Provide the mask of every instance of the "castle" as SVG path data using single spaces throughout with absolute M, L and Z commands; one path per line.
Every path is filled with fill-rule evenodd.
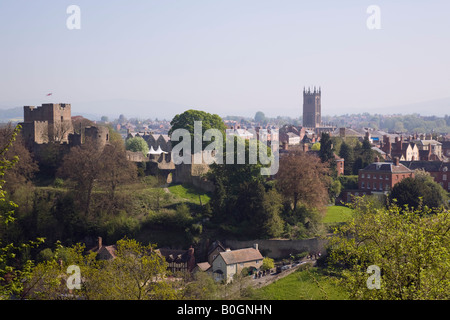
M 79 133 L 75 133 L 72 121 L 71 112 L 71 105 L 62 103 L 58 104 L 48 103 L 39 107 L 29 106 L 24 106 L 24 121 L 21 123 L 22 129 L 21 133 L 27 148 L 34 152 L 35 156 L 39 159 L 40 154 L 46 145 L 53 143 L 60 145 L 63 152 L 68 150 L 72 147 L 81 145 L 86 139 L 90 139 L 97 144 L 99 148 L 103 148 L 109 141 L 109 131 L 107 127 L 92 126 L 81 129 Z

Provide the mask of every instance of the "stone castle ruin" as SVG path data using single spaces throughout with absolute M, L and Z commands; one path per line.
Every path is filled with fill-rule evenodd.
M 50 144 L 58 145 L 60 148 L 60 152 L 64 153 L 69 151 L 71 147 L 79 146 L 84 143 L 86 139 L 90 139 L 97 144 L 99 148 L 103 148 L 109 141 L 109 131 L 107 127 L 94 126 L 86 127 L 79 133 L 75 133 L 71 115 L 71 105 L 63 103 L 58 104 L 48 103 L 38 107 L 30 106 L 24 106 L 24 121 L 20 124 L 22 127 L 21 133 L 26 145 L 35 155 L 38 160 L 40 159 L 43 151 Z

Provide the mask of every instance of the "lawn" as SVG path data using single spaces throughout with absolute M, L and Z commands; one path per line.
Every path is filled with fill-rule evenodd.
M 323 223 L 327 224 L 331 224 L 347 222 L 348 221 L 352 218 L 353 214 L 353 210 L 345 206 L 339 206 L 335 205 L 327 208 L 327 212 L 325 216 L 322 221 Z
M 263 300 L 344 300 L 348 299 L 348 296 L 344 290 L 337 285 L 335 278 L 326 275 L 316 267 L 304 270 L 298 270 L 291 274 L 263 288 L 255 290 L 251 298 Z
M 207 193 L 192 186 L 186 185 L 176 184 L 168 187 L 169 192 L 184 200 L 198 204 L 200 204 L 200 198 L 201 200 L 201 204 L 203 205 L 209 202 L 210 200 L 210 195 Z

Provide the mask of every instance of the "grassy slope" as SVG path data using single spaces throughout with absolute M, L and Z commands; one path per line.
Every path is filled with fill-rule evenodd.
M 252 297 L 253 299 L 270 300 L 344 300 L 348 298 L 347 294 L 336 284 L 336 279 L 325 275 L 318 268 L 312 268 L 305 270 L 299 270 L 263 288 L 255 290 Z

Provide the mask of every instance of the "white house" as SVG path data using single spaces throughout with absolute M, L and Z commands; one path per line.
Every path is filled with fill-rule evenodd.
M 235 274 L 242 271 L 242 269 L 247 268 L 252 271 L 259 270 L 262 265 L 263 257 L 258 249 L 257 243 L 254 248 L 247 248 L 235 250 L 226 249 L 228 250 L 219 253 L 212 262 L 211 270 L 216 281 L 220 281 L 225 280 L 227 283 L 230 282 Z

